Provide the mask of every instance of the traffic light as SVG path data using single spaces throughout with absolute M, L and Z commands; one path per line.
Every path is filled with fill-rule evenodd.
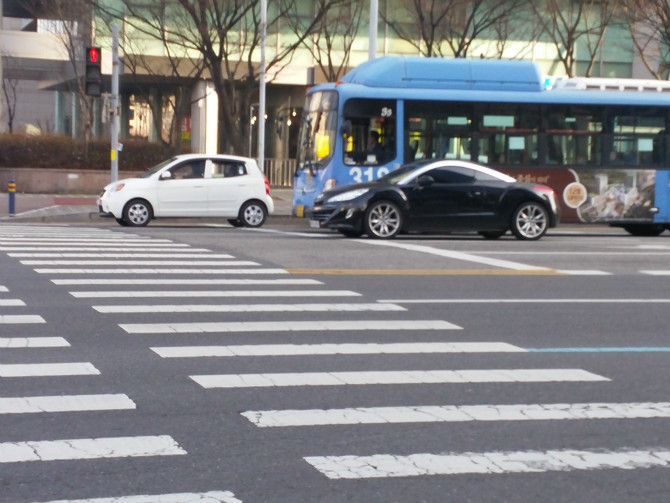
M 91 96 L 100 96 L 102 88 L 101 61 L 101 51 L 100 47 L 86 47 L 86 54 L 85 77 L 85 94 Z

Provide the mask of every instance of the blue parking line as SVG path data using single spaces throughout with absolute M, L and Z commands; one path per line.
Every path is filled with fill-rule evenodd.
M 670 347 L 562 347 L 556 347 L 554 348 L 526 348 L 526 351 L 536 353 L 643 353 L 666 352 L 670 352 Z

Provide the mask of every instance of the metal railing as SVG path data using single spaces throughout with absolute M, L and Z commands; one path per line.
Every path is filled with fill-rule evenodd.
M 265 159 L 264 163 L 265 167 L 264 172 L 272 187 L 292 187 L 293 178 L 296 167 L 296 159 Z

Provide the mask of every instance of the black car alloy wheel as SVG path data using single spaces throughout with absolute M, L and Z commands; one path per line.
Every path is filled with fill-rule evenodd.
M 549 223 L 547 210 L 539 203 L 535 202 L 527 202 L 520 205 L 515 211 L 512 220 L 512 231 L 518 239 L 529 240 L 536 240 L 542 237 L 547 231 Z
M 377 201 L 369 206 L 365 214 L 364 224 L 367 235 L 372 238 L 383 239 L 389 239 L 395 237 L 400 231 L 402 227 L 402 215 L 400 209 L 395 203 L 388 201 Z

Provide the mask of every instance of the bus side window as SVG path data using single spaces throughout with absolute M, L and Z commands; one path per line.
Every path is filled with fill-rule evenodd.
M 396 155 L 395 135 L 396 137 L 395 112 L 396 101 L 392 100 L 354 98 L 347 101 L 344 106 L 343 112 L 345 125 L 342 129 L 344 164 L 349 165 L 363 164 L 368 165 L 380 165 L 395 159 Z

